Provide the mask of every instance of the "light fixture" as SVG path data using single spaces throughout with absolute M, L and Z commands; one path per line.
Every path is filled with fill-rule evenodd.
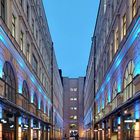
M 135 120 L 124 120 L 125 123 L 135 123 L 137 121 Z
M 13 128 L 14 126 L 15 125 L 11 125 L 10 128 Z

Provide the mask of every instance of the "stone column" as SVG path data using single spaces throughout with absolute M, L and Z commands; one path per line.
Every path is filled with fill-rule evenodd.
M 33 140 L 33 119 L 31 117 L 29 128 L 29 140 Z

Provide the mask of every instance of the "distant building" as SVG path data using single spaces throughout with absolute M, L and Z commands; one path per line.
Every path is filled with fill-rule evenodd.
M 63 134 L 65 137 L 65 133 L 67 137 L 72 137 L 76 135 L 78 133 L 80 138 L 83 138 L 83 121 L 84 113 L 83 104 L 84 98 L 83 93 L 84 83 L 84 79 L 83 77 L 77 78 L 70 78 L 64 77 L 63 80 L 63 84 L 64 90 L 63 95 L 64 93 L 63 106 L 63 112 L 64 110 L 63 116 L 64 124 L 63 129 L 64 127 Z
M 62 119 L 63 117 L 63 110 L 62 112 L 63 105 L 62 98 L 63 94 L 63 90 L 58 68 L 55 57 L 53 60 L 52 55 L 53 45 L 45 13 L 43 6 L 42 0 L 0 0 L 0 139 L 18 140 L 23 139 L 34 140 L 32 139 L 44 140 L 49 139 L 54 139 L 52 135 L 50 134 L 53 122 L 52 123 L 52 114 L 56 114 L 54 116 L 59 116 L 59 118 L 57 117 L 54 128 L 54 134 L 56 133 L 55 130 L 62 129 L 63 123 Z M 56 99 L 59 105 L 60 103 L 60 108 L 57 110 L 58 105 L 55 104 L 57 103 L 52 104 L 52 91 L 54 94 L 54 100 L 59 93 L 61 97 Z M 52 83 L 52 59 L 54 66 L 54 73 L 55 87 Z M 59 140 L 62 135 L 59 130 Z M 58 123 L 61 123 L 60 128 L 58 127 Z M 52 113 L 53 109 L 55 112 Z
M 112 139 L 119 140 L 140 139 L 140 75 L 140 40 L 140 4 L 140 0 L 101 0 L 100 3 L 95 29 L 93 37 L 92 46 L 89 62 L 85 84 L 90 82 L 94 85 L 91 87 L 88 83 L 85 87 L 85 93 L 84 94 L 90 97 L 92 93 L 93 95 L 92 104 L 92 108 L 88 108 L 89 104 L 85 105 L 85 121 L 86 132 L 89 131 L 88 124 L 93 124 L 91 133 L 93 133 L 92 137 L 96 140 L 101 140 Z M 93 112 L 92 119 L 87 115 L 89 115 L 90 117 Z M 95 65 L 92 65 L 92 60 Z M 95 79 L 95 81 L 90 79 L 90 78 Z M 88 140 L 92 138 L 88 135 L 91 138 L 87 138 Z

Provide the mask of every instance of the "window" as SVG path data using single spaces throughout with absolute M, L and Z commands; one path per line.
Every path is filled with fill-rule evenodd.
M 114 55 L 118 49 L 119 43 L 119 38 L 118 27 L 115 32 L 115 44 Z
M 136 14 L 136 7 L 137 9 L 136 4 L 136 0 L 132 0 L 132 18 L 134 18 Z
M 107 2 L 107 0 L 104 0 L 104 14 L 106 12 Z
M 126 14 L 124 14 L 123 19 L 123 38 L 126 34 Z
M 74 110 L 77 110 L 77 107 L 74 107 Z
M 70 101 L 73 101 L 73 98 L 70 98 Z
M 76 124 L 70 124 L 70 129 L 74 129 L 78 126 Z
M 76 92 L 77 90 L 77 88 L 70 88 L 71 93 L 72 92 Z
M 24 98 L 22 102 L 22 107 L 27 110 L 28 110 L 28 105 L 30 100 L 29 97 L 29 91 L 26 81 L 23 81 L 22 94 Z
M 27 20 L 29 21 L 30 16 L 29 13 L 29 5 L 27 1 Z
M 70 88 L 70 91 L 73 92 L 73 88 Z
M 124 79 L 124 101 L 125 101 L 133 96 L 133 94 L 135 90 L 135 89 L 134 85 L 132 81 L 133 81 L 134 73 L 135 65 L 134 67 L 134 62 L 132 61 L 130 61 L 126 69 Z
M 3 76 L 3 80 L 5 84 L 5 88 L 4 95 L 7 99 L 13 102 L 15 102 L 16 96 L 16 81 L 13 69 L 12 68 L 12 67 L 9 62 L 5 62 L 3 69 L 3 74 L 4 72 Z
M 23 45 L 24 43 L 23 44 L 24 34 L 21 30 L 20 35 L 20 47 L 23 52 Z
M 32 31 L 34 35 L 34 19 L 32 17 Z
M 77 88 L 74 88 L 74 92 L 78 91 L 77 90 Z
M 27 44 L 26 51 L 26 57 L 29 62 L 30 52 L 30 44 Z
M 77 101 L 77 98 L 73 98 L 74 101 Z
M 117 87 L 117 83 L 115 82 L 113 86 L 112 97 L 113 100 L 116 96 L 118 92 Z
M 43 101 L 41 101 L 41 106 L 40 104 L 41 108 L 40 108 L 44 113 L 44 108 Z
M 36 109 L 38 105 L 37 96 L 35 92 L 34 95 L 33 103 L 36 107 Z
M 5 9 L 6 11 L 5 4 L 5 0 L 1 0 L 1 16 L 4 21 L 5 21 Z
M 32 55 L 32 64 L 33 68 L 37 74 L 38 71 L 38 63 L 34 55 Z
M 20 4 L 22 8 L 23 5 L 23 0 L 20 0 Z
M 15 37 L 16 35 L 16 18 L 13 14 L 12 16 L 12 36 Z
M 70 107 L 71 110 L 77 110 L 77 107 Z

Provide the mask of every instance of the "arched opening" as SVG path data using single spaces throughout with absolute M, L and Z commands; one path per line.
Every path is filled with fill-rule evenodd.
M 3 80 L 5 84 L 5 88 L 4 95 L 9 101 L 10 99 L 10 101 L 15 103 L 16 95 L 16 81 L 13 69 L 10 63 L 9 62 L 5 62 L 3 69 Z
M 124 82 L 124 101 L 125 101 L 132 97 L 134 93 L 135 89 L 135 87 L 133 83 L 134 73 L 135 65 L 134 67 L 134 62 L 132 61 L 130 61 L 127 66 L 126 71 L 125 69 Z
M 27 110 L 28 110 L 29 100 L 30 102 L 29 89 L 26 81 L 24 79 L 22 89 L 22 94 L 24 98 L 22 102 L 22 107 Z

